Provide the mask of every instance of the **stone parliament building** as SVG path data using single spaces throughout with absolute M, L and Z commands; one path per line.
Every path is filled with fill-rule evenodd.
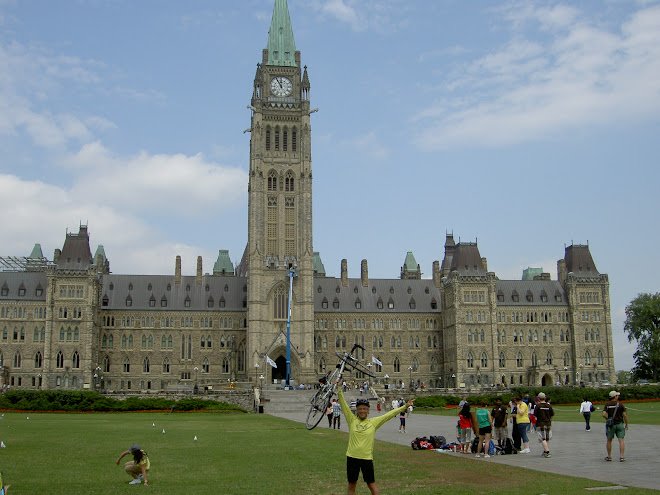
M 275 0 L 267 46 L 257 67 L 250 104 L 251 116 L 248 198 L 248 243 L 240 261 L 233 264 L 227 250 L 220 250 L 211 273 L 203 273 L 201 256 L 197 259 L 196 276 L 182 276 L 180 256 L 175 262 L 173 275 L 113 275 L 104 248 L 100 244 L 92 257 L 88 228 L 82 224 L 77 233 L 67 233 L 61 250 L 56 249 L 52 261 L 45 258 L 38 243 L 28 257 L 0 257 L 0 365 L 2 385 L 18 389 L 96 390 L 122 392 L 207 389 L 225 387 L 230 380 L 255 385 L 261 375 L 266 383 L 280 382 L 285 376 L 289 270 L 294 269 L 290 333 L 292 379 L 299 383 L 313 383 L 336 363 L 336 352 L 350 349 L 357 342 L 366 349 L 358 356 L 372 363 L 379 382 L 397 386 L 416 384 L 440 388 L 472 388 L 519 385 L 590 384 L 615 380 L 608 277 L 597 270 L 588 245 L 570 245 L 557 263 L 557 280 L 540 269 L 526 269 L 521 280 L 500 280 L 488 267 L 476 243 L 454 241 L 453 233 L 446 236 L 443 260 L 433 262 L 431 279 L 424 279 L 411 251 L 407 253 L 398 279 L 369 279 L 367 259 L 362 261 L 359 278 L 349 278 L 346 260 L 342 261 L 339 278 L 328 276 L 312 241 L 312 186 L 310 80 L 295 43 L 286 0 Z M 267 357 L 278 366 L 267 365 Z

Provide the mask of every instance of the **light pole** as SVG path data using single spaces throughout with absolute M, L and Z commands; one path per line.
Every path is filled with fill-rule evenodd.
M 579 364 L 579 376 L 580 380 L 579 383 L 576 383 L 576 385 L 578 385 L 582 383 L 583 379 L 582 374 L 582 370 L 583 364 Z M 577 378 L 578 374 L 576 371 L 576 382 L 577 382 Z
M 410 372 L 410 391 L 413 391 L 414 389 L 414 385 L 412 380 L 412 376 L 413 368 L 411 365 L 408 369 Z
M 452 374 L 451 376 L 452 380 L 452 384 L 453 388 L 456 388 L 456 374 Z
M 40 373 L 37 375 L 38 381 L 38 389 L 41 389 L 42 383 L 42 376 Z
M 254 364 L 255 374 L 255 385 L 256 387 L 257 378 L 258 374 L 259 364 L 257 363 Z
M 97 389 L 99 387 L 98 378 L 100 376 L 101 368 L 102 367 L 98 366 L 95 369 L 95 375 L 94 373 L 95 383 L 95 389 Z
M 388 383 L 389 379 L 389 375 L 387 373 L 384 377 L 385 383 L 385 388 L 388 389 L 389 389 L 389 385 Z
M 262 375 L 259 376 L 260 384 L 260 392 L 261 392 L 263 388 L 263 384 L 264 376 Z
M 199 370 L 199 368 L 198 367 L 194 367 L 195 376 L 194 387 L 194 393 L 197 393 L 198 388 L 197 383 L 197 374 Z

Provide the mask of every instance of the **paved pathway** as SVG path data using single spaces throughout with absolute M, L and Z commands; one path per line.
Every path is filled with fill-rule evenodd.
M 486 459 L 482 458 L 474 461 L 499 463 L 559 474 L 587 478 L 621 485 L 660 490 L 660 468 L 658 464 L 660 441 L 660 426 L 634 425 L 634 412 L 630 411 L 629 416 L 632 422 L 626 436 L 626 462 L 622 463 L 618 461 L 618 441 L 614 439 L 612 449 L 613 462 L 604 461 L 606 454 L 604 424 L 594 424 L 590 432 L 585 431 L 583 422 L 554 422 L 553 427 L 553 438 L 550 443 L 552 457 L 548 459 L 541 458 L 542 448 L 535 435 L 530 436 L 531 454 L 496 456 Z M 449 441 L 455 439 L 456 420 L 454 418 L 412 413 L 407 420 L 407 431 L 404 435 L 398 432 L 398 419 L 393 419 L 377 431 L 376 438 L 383 441 L 409 446 L 412 439 L 419 436 L 442 435 Z M 278 411 L 276 407 L 266 408 L 266 413 L 298 422 L 305 422 L 307 411 Z M 443 453 L 437 455 L 453 455 L 473 459 L 473 456 L 456 453 Z M 317 428 L 326 428 L 327 423 L 324 419 Z M 371 415 L 378 415 L 374 407 Z

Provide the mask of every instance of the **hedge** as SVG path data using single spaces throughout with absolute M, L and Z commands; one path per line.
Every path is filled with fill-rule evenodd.
M 581 403 L 585 398 L 593 402 L 607 402 L 609 398 L 609 391 L 616 390 L 622 393 L 620 399 L 624 401 L 654 399 L 660 399 L 660 385 L 646 385 L 644 386 L 633 386 L 621 387 L 615 386 L 601 389 L 562 387 L 515 387 L 510 392 L 498 394 L 494 393 L 466 396 L 469 404 L 479 404 L 483 401 L 490 405 L 494 404 L 496 398 L 500 397 L 504 403 L 508 403 L 514 395 L 524 396 L 528 394 L 533 399 L 539 392 L 544 392 L 553 405 Z M 430 396 L 418 397 L 415 402 L 415 407 L 428 408 L 434 408 L 452 406 L 457 406 L 463 396 L 445 395 L 434 395 Z
M 246 412 L 241 408 L 231 404 L 205 399 L 183 399 L 178 401 L 161 398 L 144 398 L 130 397 L 124 400 L 120 400 L 105 396 L 93 391 L 31 391 L 9 390 L 0 396 L 0 409 L 7 410 L 38 411 L 97 412 L 115 412 L 161 410 L 187 411 L 204 410 L 236 412 Z

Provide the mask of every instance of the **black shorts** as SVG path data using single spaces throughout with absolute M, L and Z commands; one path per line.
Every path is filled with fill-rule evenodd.
M 481 436 L 492 433 L 492 427 L 490 426 L 486 426 L 488 427 L 480 427 L 479 430 L 479 435 Z
M 405 427 L 406 423 L 406 419 L 405 416 L 403 416 L 399 418 L 400 420 L 400 426 Z
M 375 483 L 375 477 L 373 464 L 373 460 L 359 459 L 347 456 L 347 481 L 350 483 L 355 483 L 358 481 L 360 470 L 362 471 L 363 479 L 366 484 Z

